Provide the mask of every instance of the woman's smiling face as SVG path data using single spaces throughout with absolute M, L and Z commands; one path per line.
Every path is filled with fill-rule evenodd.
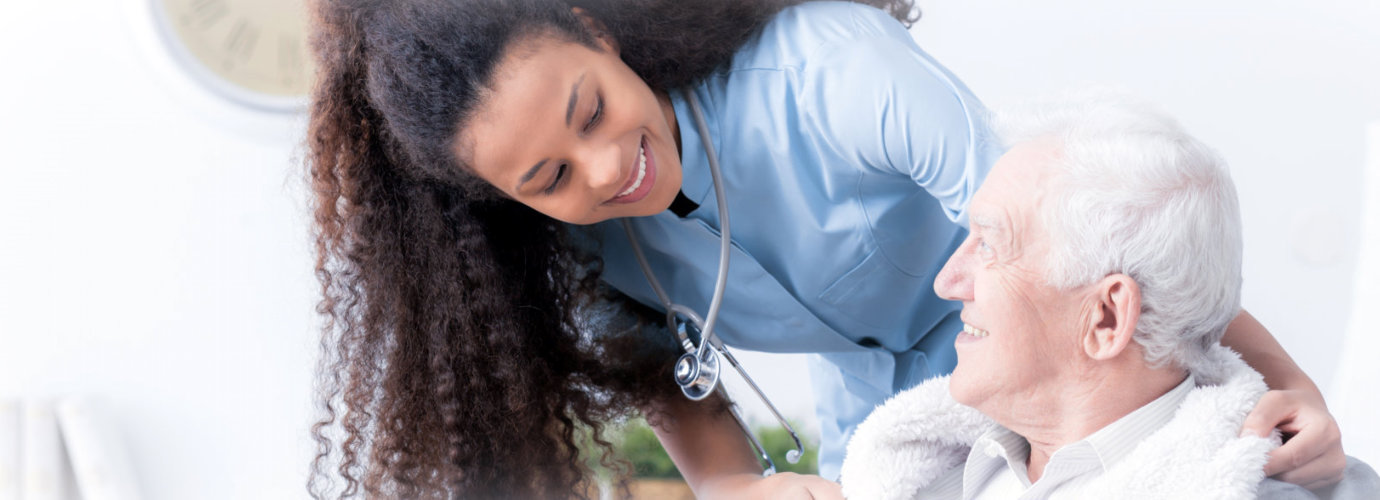
M 457 137 L 455 152 L 464 164 L 505 195 L 555 219 L 574 224 L 591 224 L 617 217 L 653 215 L 668 208 L 681 186 L 681 168 L 674 112 L 667 94 L 654 91 L 619 58 L 616 46 L 606 38 L 599 38 L 597 49 L 547 33 L 516 40 L 495 68 L 489 90 Z

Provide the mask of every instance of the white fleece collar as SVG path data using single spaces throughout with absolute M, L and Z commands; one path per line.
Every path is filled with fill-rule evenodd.
M 1128 455 L 1080 491 L 1087 498 L 1197 498 L 1254 499 L 1269 452 L 1278 442 L 1253 437 L 1237 438 L 1245 417 L 1267 389 L 1262 377 L 1227 348 L 1218 346 L 1208 353 L 1213 366 L 1194 375 L 1198 383 L 1166 425 L 1143 440 Z M 848 446 L 840 477 L 845 495 L 850 499 L 867 500 L 910 499 L 945 472 L 962 465 L 974 441 L 997 425 L 976 410 L 956 403 L 948 393 L 948 377 L 940 377 L 893 396 L 860 424 Z

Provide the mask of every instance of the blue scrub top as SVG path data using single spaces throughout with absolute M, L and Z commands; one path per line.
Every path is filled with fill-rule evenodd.
M 961 82 L 920 49 L 904 27 L 881 10 L 853 3 L 813 2 L 783 10 L 721 70 L 690 89 L 702 104 L 710 137 L 701 137 L 683 94 L 671 92 L 682 141 L 683 193 L 700 207 L 683 219 L 669 211 L 631 221 L 656 275 L 674 301 L 706 313 L 718 268 L 720 219 L 702 140 L 712 140 L 720 161 L 732 228 L 730 276 L 716 332 L 727 345 L 756 351 L 810 353 L 811 378 L 822 434 L 820 469 L 822 476 L 836 479 L 844 448 L 856 424 L 887 398 L 930 377 L 950 373 L 957 362 L 952 343 L 960 329 L 959 304 L 942 300 L 932 291 L 935 275 L 966 235 L 966 206 L 1001 150 L 986 129 L 984 107 Z M 599 224 L 604 243 L 604 280 L 641 303 L 662 309 L 634 257 L 618 220 Z

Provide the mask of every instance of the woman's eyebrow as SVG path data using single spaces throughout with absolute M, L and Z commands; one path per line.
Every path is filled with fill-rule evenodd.
M 539 172 L 541 168 L 549 159 L 542 159 L 524 173 L 521 177 L 517 185 L 513 190 L 515 192 L 519 190 L 521 186 L 530 180 Z
M 565 116 L 565 122 L 568 128 L 570 126 L 572 117 L 576 106 L 578 89 L 585 78 L 586 74 L 582 74 L 572 86 Z
M 587 73 L 581 75 L 572 86 L 568 100 L 567 109 L 565 115 L 565 123 L 569 128 L 578 99 L 578 89 L 586 77 Z M 529 181 L 537 174 L 548 159 L 542 159 L 529 169 L 521 176 L 517 185 L 514 189 L 515 192 L 520 189 L 522 185 Z

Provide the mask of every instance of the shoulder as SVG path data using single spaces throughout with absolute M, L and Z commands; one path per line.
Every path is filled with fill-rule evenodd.
M 1337 500 L 1366 499 L 1375 498 L 1380 491 L 1380 477 L 1368 465 L 1353 457 L 1347 457 L 1347 465 L 1342 481 L 1335 485 L 1318 490 L 1310 491 L 1300 486 L 1268 478 L 1261 482 L 1257 491 L 1258 499 L 1304 499 L 1326 498 Z
M 1304 487 L 1277 480 L 1266 478 L 1259 484 L 1255 493 L 1256 498 L 1271 500 L 1316 500 L 1318 497 Z
M 825 55 L 863 43 L 875 43 L 878 39 L 904 45 L 915 45 L 905 26 L 885 12 L 870 6 L 852 2 L 826 1 L 811 1 L 783 9 L 765 25 L 759 35 L 742 47 L 732 62 L 730 70 L 801 68 Z
M 1380 476 L 1370 466 L 1356 458 L 1347 456 L 1347 464 L 1342 481 L 1324 491 L 1326 497 L 1336 500 L 1342 500 L 1374 498 L 1380 493 Z
M 888 13 L 871 6 L 851 2 L 813 1 L 783 9 L 763 29 L 758 36 L 743 46 L 723 75 L 724 81 L 753 86 L 753 97 L 761 96 L 761 86 L 771 86 L 803 113 L 831 118 L 822 131 L 826 136 L 845 139 L 876 127 L 853 128 L 859 123 L 874 123 L 889 109 L 895 119 L 933 120 L 921 129 L 965 130 L 971 124 L 970 112 L 982 110 L 981 105 L 955 76 L 920 48 L 908 30 Z M 871 145 L 870 136 L 863 136 L 864 142 Z

